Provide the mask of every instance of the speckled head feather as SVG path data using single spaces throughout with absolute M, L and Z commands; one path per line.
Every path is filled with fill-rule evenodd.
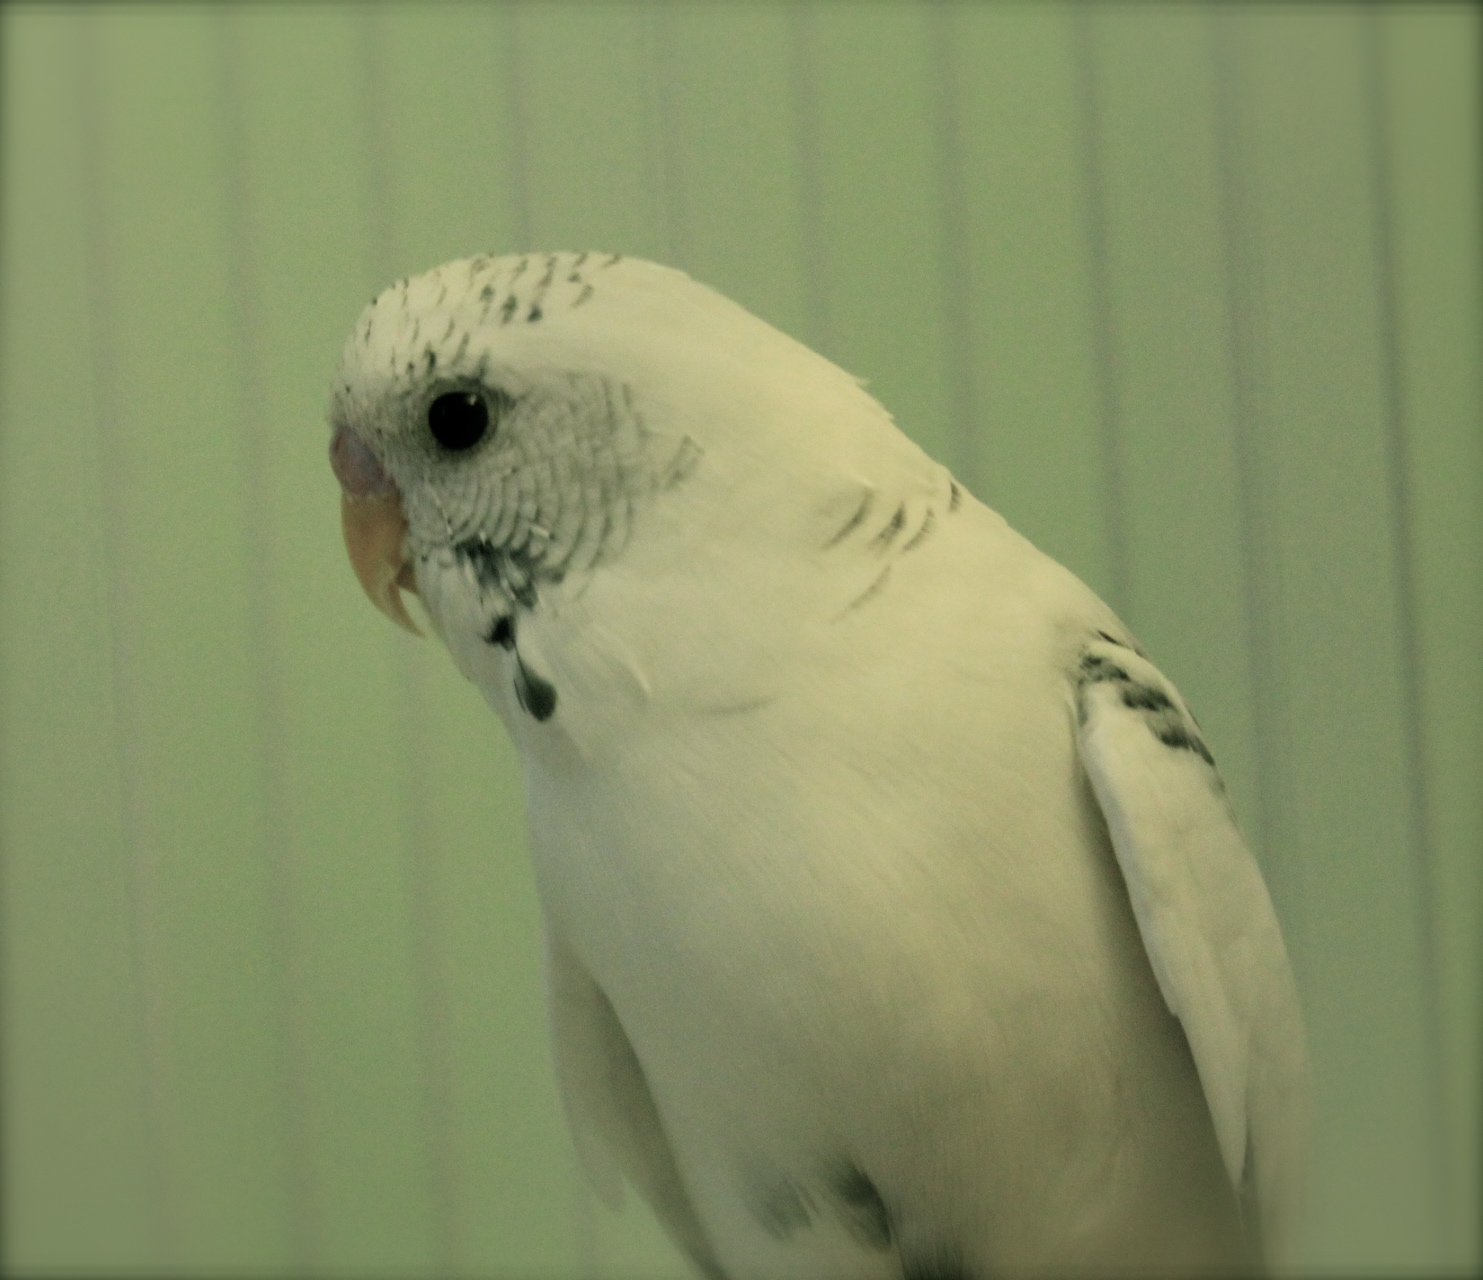
M 370 361 L 389 374 L 448 372 L 474 373 L 481 355 L 477 345 L 470 359 L 470 344 L 476 333 L 491 326 L 538 323 L 549 314 L 583 305 L 595 295 L 595 279 L 622 260 L 621 255 L 584 252 L 496 257 L 480 255 L 447 263 L 414 277 L 404 277 L 378 295 L 366 308 L 346 344 L 340 369 L 364 369 Z M 444 318 L 441 327 L 428 321 L 429 315 Z M 342 389 L 350 393 L 352 385 L 342 379 Z
M 707 500 L 695 508 L 711 526 L 685 525 L 685 537 L 701 544 L 722 525 L 762 537 L 779 511 L 831 506 L 842 483 L 853 506 L 860 484 L 888 474 L 917 473 L 936 486 L 940 471 L 893 427 L 889 417 L 849 374 L 679 270 L 611 253 L 562 253 L 461 259 L 394 283 L 367 306 L 343 349 L 329 413 L 338 437 L 361 441 L 401 496 L 407 528 L 405 552 L 425 602 L 450 643 L 440 612 L 489 637 L 538 604 L 551 586 L 575 582 L 624 551 L 656 495 L 710 472 Z M 447 396 L 464 397 L 486 408 L 489 428 L 468 447 L 450 451 L 428 430 L 431 406 Z
M 584 252 L 496 257 L 481 255 L 450 262 L 416 276 L 403 277 L 368 303 L 342 351 L 331 414 L 333 422 L 354 422 L 363 433 L 374 435 L 383 421 L 386 398 L 413 397 L 426 390 L 430 378 L 451 382 L 479 382 L 489 374 L 493 331 L 507 326 L 540 324 L 547 316 L 588 303 L 596 293 L 595 279 L 622 261 L 621 255 Z
M 593 305 L 605 292 L 630 293 L 639 287 L 691 285 L 681 273 L 611 254 L 555 253 L 458 260 L 393 284 L 367 306 L 343 350 L 330 415 L 336 430 L 353 432 L 385 466 L 401 494 L 408 526 L 407 549 L 425 589 L 433 578 L 456 578 L 458 589 L 477 602 L 482 626 L 491 633 L 518 610 L 534 608 L 543 585 L 561 582 L 621 550 L 632 530 L 636 506 L 695 467 L 701 451 L 688 437 L 661 439 L 646 427 L 634 403 L 631 382 L 616 369 L 604 371 L 577 353 L 564 353 L 561 338 L 584 336 L 561 322 L 567 313 Z M 476 398 L 486 407 L 489 423 L 483 438 L 466 450 L 449 451 L 425 429 L 430 406 L 449 394 Z M 613 327 L 599 315 L 588 331 Z
M 389 286 L 366 307 L 342 351 L 330 414 L 335 425 L 352 424 L 377 451 L 391 443 L 403 425 L 386 409 L 417 402 L 432 386 L 494 382 L 515 396 L 531 375 L 550 370 L 596 374 L 640 391 L 659 416 L 687 416 L 686 430 L 703 442 L 710 423 L 722 436 L 738 433 L 770 453 L 775 464 L 821 452 L 828 455 L 840 441 L 839 423 L 849 422 L 848 435 L 900 453 L 901 442 L 886 413 L 849 374 L 717 292 L 671 267 L 609 253 L 559 253 L 459 259 Z M 795 424 L 800 411 L 812 412 L 814 431 L 799 434 Z M 787 433 L 769 444 L 767 433 L 781 426 Z

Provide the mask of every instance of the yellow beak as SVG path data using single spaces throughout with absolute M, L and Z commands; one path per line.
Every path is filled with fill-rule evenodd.
M 342 425 L 334 434 L 329 448 L 330 462 L 342 488 L 342 525 L 348 554 L 358 580 L 371 602 L 392 620 L 414 634 L 422 634 L 406 610 L 400 591 L 417 592 L 412 565 L 403 557 L 407 524 L 399 493 L 373 452 L 352 430 Z
M 363 590 L 374 605 L 400 626 L 417 635 L 423 634 L 410 616 L 401 597 L 402 589 L 417 594 L 412 565 L 402 557 L 407 526 L 399 495 L 392 489 L 381 496 L 357 497 L 342 493 L 342 525 L 349 558 Z

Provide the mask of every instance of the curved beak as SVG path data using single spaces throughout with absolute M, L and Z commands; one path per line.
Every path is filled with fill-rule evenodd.
M 346 426 L 338 427 L 330 444 L 330 461 L 342 488 L 342 528 L 351 564 L 366 595 L 379 610 L 413 634 L 423 634 L 410 616 L 401 597 L 402 589 L 417 593 L 412 566 L 403 556 L 407 524 L 398 490 L 367 445 Z

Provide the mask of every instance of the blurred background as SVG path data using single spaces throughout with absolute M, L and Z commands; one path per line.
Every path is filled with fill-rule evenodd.
M 906 431 L 1115 605 L 1197 709 L 1276 897 L 1308 1013 L 1320 1108 L 1306 1264 L 1316 1273 L 1475 1272 L 1479 1264 L 1480 898 L 1483 894 L 1483 436 L 1478 9 L 1413 5 L 727 3 L 5 5 L 0 271 L 0 840 L 3 844 L 3 1261 L 9 1273 L 659 1278 L 684 1272 L 641 1206 L 611 1216 L 583 1190 L 556 1101 L 543 1025 L 539 931 L 510 746 L 436 644 L 402 636 L 364 602 L 343 558 L 323 408 L 339 344 L 370 294 L 397 276 L 479 250 L 610 249 L 679 265 L 866 378 Z

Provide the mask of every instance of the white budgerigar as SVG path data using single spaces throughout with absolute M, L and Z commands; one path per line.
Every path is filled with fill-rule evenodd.
M 630 1181 L 705 1275 L 733 1280 L 981 1280 L 1015 1274 L 1252 1272 L 1290 1240 L 1306 1127 L 1306 1059 L 1297 996 L 1272 906 L 1193 717 L 1111 610 L 924 455 L 850 375 L 681 272 L 614 254 L 557 253 L 459 260 L 391 286 L 366 309 L 345 347 L 332 399 L 332 447 L 352 561 L 374 601 L 409 626 L 400 590 L 415 590 L 457 665 L 501 716 L 519 752 L 536 878 L 545 914 L 554 1054 L 574 1139 L 595 1189 L 612 1203 Z

